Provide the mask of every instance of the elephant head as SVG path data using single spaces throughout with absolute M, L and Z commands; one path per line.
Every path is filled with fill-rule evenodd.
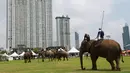
M 84 39 L 81 43 L 79 57 L 80 55 L 80 59 L 81 69 L 84 70 L 86 68 L 83 68 L 83 59 L 82 55 L 86 52 L 89 52 L 89 48 L 91 47 L 90 44 L 91 46 L 90 39 L 90 38 L 88 34 L 85 34 Z

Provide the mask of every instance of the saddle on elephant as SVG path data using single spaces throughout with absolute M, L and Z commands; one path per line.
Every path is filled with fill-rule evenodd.
M 101 46 L 100 45 L 104 39 L 98 39 L 95 43 L 95 47 Z

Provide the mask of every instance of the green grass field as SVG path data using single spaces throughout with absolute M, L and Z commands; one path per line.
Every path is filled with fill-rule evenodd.
M 125 63 L 122 63 L 121 61 L 121 69 L 123 70 L 119 71 L 110 71 L 111 68 L 109 64 L 104 58 L 100 58 L 97 60 L 97 64 L 98 70 L 96 71 L 91 70 L 91 61 L 90 57 L 86 58 L 85 56 L 84 61 L 84 68 L 85 66 L 86 70 L 81 70 L 80 67 L 80 63 L 79 58 L 70 58 L 69 61 L 57 61 L 49 62 L 47 58 L 45 61 L 46 62 L 41 62 L 41 61 L 40 59 L 39 63 L 37 59 L 34 60 L 33 59 L 31 63 L 27 63 L 25 64 L 23 60 L 18 60 L 6 62 L 0 62 L 0 73 L 111 73 L 109 72 L 114 73 L 130 73 L 130 57 L 124 57 L 124 59 Z

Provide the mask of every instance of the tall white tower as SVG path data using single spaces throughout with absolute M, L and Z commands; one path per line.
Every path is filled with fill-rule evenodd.
M 7 28 L 6 47 L 9 48 L 16 48 L 20 45 L 26 46 L 26 47 L 30 48 L 34 48 L 38 47 L 41 48 L 45 48 L 49 46 L 52 46 L 52 40 L 53 35 L 52 30 L 52 0 L 7 0 Z
M 70 22 L 69 21 L 70 19 L 67 15 L 66 17 L 62 16 L 63 17 L 58 17 L 54 18 L 56 19 L 56 27 L 57 39 L 57 43 L 58 45 L 56 46 L 62 46 L 66 47 L 69 51 L 70 47 Z

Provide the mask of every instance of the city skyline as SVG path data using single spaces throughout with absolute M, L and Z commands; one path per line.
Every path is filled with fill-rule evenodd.
M 104 20 L 103 29 L 106 35 L 110 35 L 111 37 L 111 39 L 113 39 L 120 43 L 120 44 L 123 49 L 123 45 L 122 34 L 123 30 L 122 29 L 125 24 L 126 23 L 130 24 L 130 16 L 129 18 L 130 9 L 129 11 L 130 5 L 129 6 L 130 1 L 128 0 L 99 0 L 97 1 L 93 0 L 89 1 L 91 0 L 55 0 L 52 1 L 53 11 L 53 26 L 57 25 L 56 24 L 55 19 L 56 16 L 63 15 L 69 15 L 70 18 L 71 16 L 71 26 L 70 24 L 71 31 L 70 29 L 71 37 L 71 42 L 73 47 L 75 43 L 73 40 L 74 40 L 74 32 L 77 31 L 78 31 L 80 37 L 79 40 L 81 42 L 85 33 L 88 33 L 92 39 L 96 37 L 98 30 L 99 27 L 101 27 L 101 23 L 102 11 L 106 11 L 104 13 Z M 1 1 L 0 4 L 1 5 L 0 10 L 1 8 L 0 15 L 1 16 L 0 19 L 0 37 L 1 43 L 0 41 L 0 46 L 5 48 L 6 46 L 6 27 L 6 0 L 0 0 Z M 56 38 L 54 34 L 54 42 Z M 54 26 L 53 28 L 55 28 Z

